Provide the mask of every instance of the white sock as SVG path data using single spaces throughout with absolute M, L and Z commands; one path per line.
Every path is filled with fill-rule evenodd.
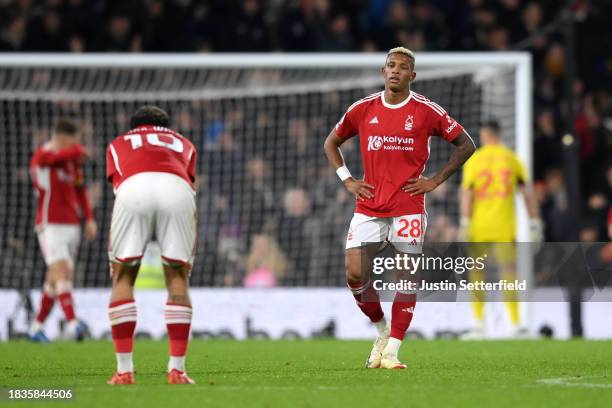
M 168 372 L 169 372 L 173 369 L 180 370 L 178 371 L 185 372 L 185 356 L 180 357 L 174 356 L 170 356 L 168 366 Z
M 30 328 L 30 334 L 33 334 L 41 330 L 43 330 L 44 326 L 43 328 L 44 324 L 36 320 L 34 320 Z
M 381 320 L 375 323 L 374 324 L 377 330 L 379 335 L 384 335 L 387 328 L 387 322 L 384 316 Z
M 120 373 L 133 372 L 133 353 L 116 353 L 117 365 L 117 372 Z
M 397 339 L 393 337 L 390 337 L 386 346 L 382 353 L 383 355 L 390 354 L 394 356 L 398 356 L 399 349 L 402 343 L 402 340 Z
M 67 322 L 66 329 L 68 332 L 69 333 L 74 334 L 78 325 L 78 320 L 76 319 L 70 320 L 72 321 Z

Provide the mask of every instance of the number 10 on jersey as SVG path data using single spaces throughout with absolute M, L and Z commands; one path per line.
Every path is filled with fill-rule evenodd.
M 184 149 L 184 145 L 180 139 L 170 134 L 147 133 L 145 136 L 145 139 L 148 144 L 155 146 L 167 148 L 173 151 L 178 153 L 182 153 Z M 136 150 L 137 149 L 143 146 L 143 137 L 138 134 L 124 136 L 124 139 L 130 141 L 132 149 Z

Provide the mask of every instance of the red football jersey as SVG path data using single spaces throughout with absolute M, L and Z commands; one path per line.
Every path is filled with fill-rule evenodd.
M 373 199 L 358 200 L 355 212 L 377 217 L 392 217 L 425 212 L 424 195 L 412 196 L 400 189 L 409 178 L 418 178 L 422 174 L 429 156 L 429 137 L 434 135 L 442 137 L 450 142 L 461 134 L 463 127 L 446 113 L 440 106 L 419 94 L 412 91 L 407 99 L 396 105 L 388 104 L 384 99 L 384 92 L 379 92 L 362 99 L 350 106 L 335 128 L 339 137 L 347 139 L 359 133 L 362 157 L 364 165 L 364 180 L 375 187 Z
M 116 138 L 108 145 L 106 158 L 107 166 L 107 177 L 116 191 L 122 182 L 131 176 L 144 172 L 164 172 L 174 174 L 181 177 L 193 186 L 195 179 L 196 150 L 192 143 L 181 135 L 167 128 L 154 126 L 142 126 L 130 131 L 126 134 Z
M 37 196 L 37 209 L 36 226 L 45 225 L 49 223 L 66 224 L 79 224 L 81 213 L 89 220 L 93 218 L 93 212 L 90 207 L 85 188 L 82 166 L 82 161 L 84 157 L 84 149 L 82 145 L 76 144 L 71 147 L 55 152 L 44 145 L 36 150 L 31 160 L 30 169 L 32 180 Z

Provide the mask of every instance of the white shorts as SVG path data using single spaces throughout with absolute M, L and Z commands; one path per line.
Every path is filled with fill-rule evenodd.
M 360 213 L 355 213 L 350 224 L 346 244 L 346 249 L 358 247 L 367 244 L 389 242 L 395 247 L 397 251 L 404 253 L 421 253 L 427 224 L 427 218 L 426 214 L 416 214 L 385 218 L 368 216 Z
M 39 244 L 46 264 L 48 266 L 61 260 L 66 260 L 69 264 L 71 268 L 73 268 L 80 240 L 81 230 L 79 225 L 73 224 L 48 224 L 46 225 L 37 227 L 37 232 Z
M 147 172 L 133 175 L 121 184 L 116 194 L 112 217 L 109 248 L 109 257 L 111 261 L 129 264 L 138 264 L 143 256 L 148 241 L 155 241 L 160 245 L 162 258 L 165 264 L 184 263 L 192 264 L 194 255 L 196 236 L 196 212 L 195 193 L 191 186 L 182 178 L 173 174 L 157 172 Z

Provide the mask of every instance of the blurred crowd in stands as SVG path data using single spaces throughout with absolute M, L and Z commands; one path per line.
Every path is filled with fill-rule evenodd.
M 534 181 L 546 225 L 546 240 L 565 241 L 568 236 L 568 197 L 563 174 L 562 137 L 567 130 L 567 105 L 564 92 L 567 84 L 568 61 L 576 64 L 576 80 L 571 85 L 577 115 L 573 124 L 580 146 L 580 176 L 583 200 L 580 241 L 607 241 L 607 216 L 612 200 L 612 30 L 609 18 L 612 14 L 612 2 L 603 0 L 575 0 L 565 15 L 575 21 L 575 55 L 568 55 L 564 43 L 562 1 L 556 0 L 262 0 L 125 0 L 13 0 L 0 0 L 0 52 L 376 52 L 402 45 L 416 51 L 498 51 L 527 50 L 533 54 L 534 102 Z M 292 140 L 284 157 L 242 157 L 230 133 L 217 129 L 216 149 L 204 163 L 233 166 L 215 186 L 208 185 L 216 193 L 203 196 L 201 220 L 212 224 L 208 228 L 223 228 L 225 236 L 250 236 L 247 249 L 227 239 L 222 242 L 226 254 L 235 254 L 241 261 L 226 257 L 228 263 L 240 263 L 250 273 L 243 277 L 226 275 L 227 281 L 214 283 L 231 285 L 268 280 L 271 286 L 282 280 L 287 269 L 323 270 L 321 251 L 335 246 L 319 238 L 327 235 L 316 232 L 349 222 L 351 202 L 346 194 L 336 197 L 344 206 L 324 206 L 330 194 L 337 195 L 339 183 L 331 170 L 323 177 L 326 167 L 320 145 L 309 142 L 310 125 L 297 119 L 287 125 Z M 252 203 L 237 212 L 250 220 L 233 223 L 228 207 L 233 197 L 222 189 L 231 183 L 232 174 L 244 175 L 250 201 L 241 196 L 240 202 Z M 276 167 L 286 170 L 292 167 L 278 164 L 280 160 L 289 160 L 305 172 L 282 176 L 295 178 L 295 187 L 279 193 L 273 181 Z M 272 239 L 262 214 L 277 213 L 281 214 L 275 221 L 276 239 Z M 177 118 L 178 130 L 188 132 L 190 117 Z M 321 157 L 316 167 L 299 162 L 311 157 Z M 261 266 L 275 270 L 274 276 L 262 275 Z M 307 218 L 315 211 L 324 215 L 313 221 Z M 245 120 L 235 111 L 236 118 L 226 118 L 225 122 Z M 339 253 L 324 252 L 326 256 L 342 257 L 341 246 Z M 451 240 L 453 233 L 449 233 L 439 238 Z M 213 222 L 215 213 L 225 221 Z M 245 224 L 253 231 L 240 231 Z M 292 263 L 298 257 L 309 261 Z M 306 246 L 304 237 L 311 237 L 311 242 Z

